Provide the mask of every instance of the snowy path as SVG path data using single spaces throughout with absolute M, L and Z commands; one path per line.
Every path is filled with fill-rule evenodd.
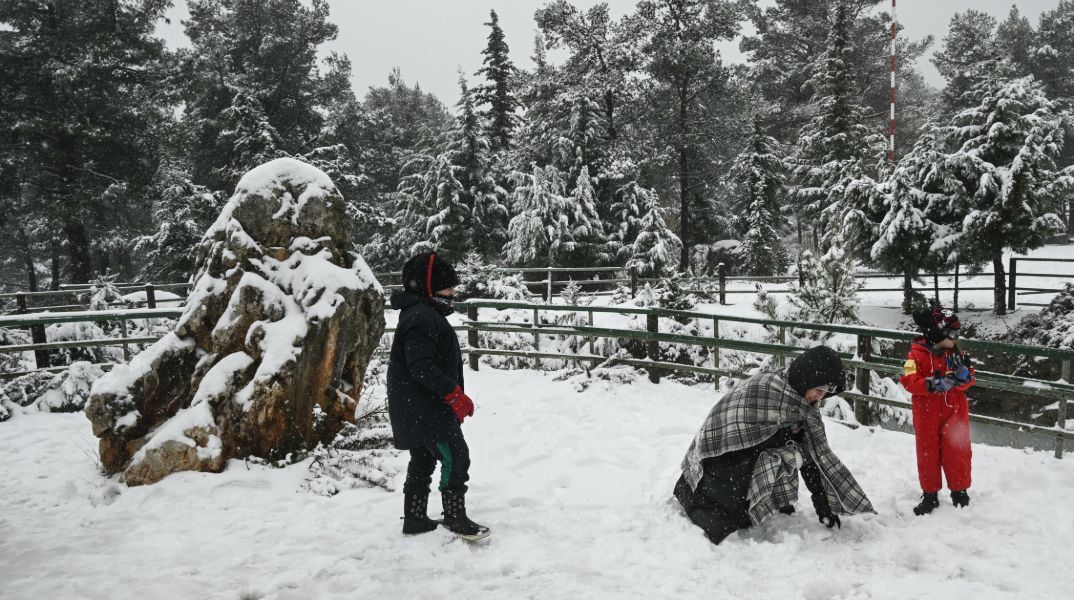
M 406 539 L 399 534 L 402 493 L 360 488 L 327 499 L 298 491 L 304 466 L 278 470 L 233 463 L 224 475 L 178 474 L 155 486 L 127 489 L 97 475 L 89 422 L 81 415 L 20 415 L 0 427 L 0 599 L 101 599 L 208 598 L 241 599 L 384 598 L 720 598 L 1038 598 L 1074 596 L 1067 574 L 1074 529 L 1069 499 L 1074 497 L 1074 460 L 1056 461 L 1049 455 L 975 445 L 973 506 L 959 512 L 946 503 L 933 516 L 915 519 L 909 511 L 917 496 L 911 435 L 853 430 L 828 423 L 832 447 L 858 477 L 880 514 L 845 518 L 842 531 L 821 528 L 805 500 L 794 517 L 777 516 L 760 528 L 713 547 L 668 498 L 683 451 L 715 397 L 708 388 L 643 382 L 611 388 L 599 383 L 582 393 L 535 372 L 484 371 L 467 375 L 477 402 L 477 415 L 464 426 L 472 449 L 471 515 L 495 529 L 488 542 L 472 546 L 441 531 Z M 393 464 L 402 471 L 406 458 L 400 455 Z

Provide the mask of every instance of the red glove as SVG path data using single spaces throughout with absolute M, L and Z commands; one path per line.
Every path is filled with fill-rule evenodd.
M 459 385 L 454 390 L 445 397 L 445 401 L 454 412 L 461 424 L 467 416 L 473 416 L 474 412 L 474 407 L 473 402 L 463 391 Z

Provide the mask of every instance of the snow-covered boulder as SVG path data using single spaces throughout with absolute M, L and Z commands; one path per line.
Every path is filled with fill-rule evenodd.
M 234 194 L 199 244 L 193 288 L 175 330 L 134 358 L 129 366 L 118 366 L 94 385 L 86 412 L 100 441 L 100 459 L 107 473 L 123 471 L 128 486 L 150 483 L 181 470 L 222 471 L 228 458 L 255 456 L 272 460 L 331 441 L 345 423 L 352 422 L 365 371 L 384 329 L 382 289 L 363 259 L 351 251 L 350 228 L 343 199 L 327 175 L 310 165 L 291 159 L 278 159 L 251 170 L 239 183 Z

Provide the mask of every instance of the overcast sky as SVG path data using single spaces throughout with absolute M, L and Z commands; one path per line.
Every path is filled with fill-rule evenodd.
M 385 85 L 391 68 L 399 67 L 407 83 L 418 82 L 424 90 L 433 92 L 450 108 L 458 99 L 457 72 L 460 67 L 470 79 L 481 64 L 481 51 L 486 44 L 489 10 L 496 9 L 515 64 L 522 68 L 532 67 L 531 57 L 536 29 L 532 14 L 545 1 L 509 0 L 329 0 L 331 19 L 339 28 L 338 38 L 329 44 L 329 49 L 349 55 L 353 65 L 353 88 L 360 99 L 369 87 Z M 955 13 L 971 8 L 987 11 L 1001 20 L 1005 19 L 1013 2 L 1009 0 L 898 0 L 897 18 L 905 28 L 905 35 L 915 39 L 931 34 L 937 38 L 933 50 L 940 46 L 950 20 Z M 172 23 L 162 27 L 159 32 L 173 46 L 188 44 L 179 21 L 188 17 L 184 0 L 175 0 L 175 7 L 170 13 Z M 1018 8 L 1035 26 L 1042 11 L 1055 8 L 1060 0 L 1018 0 Z M 725 61 L 743 62 L 745 58 L 738 50 L 737 41 L 720 45 Z M 631 12 L 637 0 L 611 0 L 607 3 L 616 16 Z M 930 62 L 924 61 L 920 66 L 930 84 L 941 88 L 944 82 Z M 596 4 L 597 0 L 574 0 L 574 5 L 584 9 Z

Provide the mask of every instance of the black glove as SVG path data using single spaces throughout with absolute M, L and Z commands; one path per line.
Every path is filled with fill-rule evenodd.
M 793 505 L 786 505 L 778 509 L 779 512 L 785 515 L 790 515 L 795 514 L 796 510 Z
M 841 523 L 840 519 L 837 515 L 830 513 L 825 514 L 818 514 L 819 522 L 829 528 L 837 527 L 841 529 Z

